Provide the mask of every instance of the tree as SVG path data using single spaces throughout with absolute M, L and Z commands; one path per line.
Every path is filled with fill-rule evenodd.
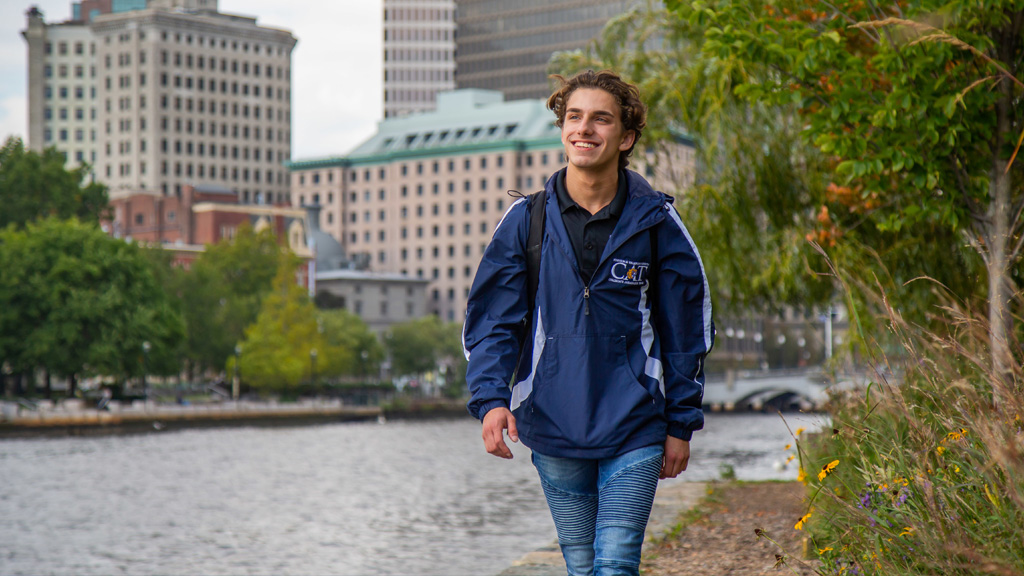
M 737 2 L 670 0 L 669 5 L 686 21 L 706 29 L 703 54 L 741 69 L 767 71 L 742 77 L 735 87 L 736 94 L 753 103 L 795 106 L 803 128 L 803 139 L 836 162 L 824 207 L 829 218 L 868 222 L 880 234 L 925 230 L 972 247 L 988 278 L 979 294 L 987 300 L 994 373 L 1005 375 L 1010 364 L 1011 303 L 1020 274 L 1024 200 L 1020 164 L 1013 162 L 1024 119 L 1020 77 L 1024 56 L 1024 7 L 1019 0 L 983 2 L 925 0 L 887 5 L 851 0 L 828 3 L 803 0 Z M 954 245 L 945 245 L 953 257 L 961 257 Z
M 393 374 L 400 376 L 410 376 L 432 372 L 441 366 L 445 367 L 448 383 L 455 383 L 459 390 L 463 389 L 465 366 L 461 340 L 461 326 L 454 323 L 443 324 L 436 315 L 429 315 L 424 317 L 393 325 L 386 339 L 386 344 L 392 359 Z
M 282 253 L 271 290 L 265 296 L 255 323 L 246 328 L 239 361 L 239 368 L 246 382 L 257 389 L 282 392 L 295 389 L 302 381 L 312 379 L 314 358 L 338 358 L 345 352 L 329 345 L 319 331 L 315 308 L 304 288 L 296 284 L 297 260 L 291 253 Z
M 239 226 L 235 237 L 207 247 L 188 270 L 180 270 L 173 275 L 172 291 L 180 301 L 187 327 L 186 343 L 184 353 L 188 359 L 190 369 L 223 371 L 226 359 L 232 355 L 236 344 L 244 337 L 245 329 L 256 321 L 263 298 L 269 292 L 284 250 L 279 244 L 270 229 L 255 233 L 249 225 Z
M 39 368 L 70 378 L 72 395 L 77 377 L 89 374 L 112 375 L 120 381 L 145 373 L 172 374 L 179 370 L 178 351 L 184 330 L 183 323 L 164 290 L 155 280 L 149 262 L 137 246 L 110 237 L 93 225 L 50 218 L 26 225 L 21 231 L 12 226 L 0 233 L 0 354 L 16 372 L 29 372 Z M 151 343 L 148 358 L 143 353 L 143 342 Z
M 384 358 L 384 350 L 377 338 L 360 317 L 344 309 L 318 311 L 316 315 L 318 324 L 326 346 L 335 352 L 325 359 L 323 370 L 324 376 L 357 376 L 364 379 L 378 374 L 380 364 Z
M 681 18 L 649 3 L 613 19 L 593 45 L 583 51 L 555 55 L 551 69 L 567 75 L 584 68 L 613 68 L 638 84 L 649 110 L 643 145 L 658 150 L 674 139 L 673 133 L 683 130 L 696 139 L 698 159 L 697 185 L 689 189 L 676 189 L 677 207 L 693 236 L 698 239 L 717 310 L 733 316 L 748 312 L 770 312 L 785 306 L 807 309 L 825 305 L 834 298 L 835 285 L 818 271 L 824 267 L 810 241 L 822 246 L 837 264 L 887 281 L 896 299 L 923 318 L 936 303 L 937 298 L 926 283 L 904 283 L 921 276 L 931 276 L 957 293 L 976 292 L 976 271 L 969 254 L 949 231 L 933 224 L 901 229 L 878 229 L 859 212 L 837 209 L 832 203 L 835 160 L 806 140 L 799 104 L 786 100 L 754 100 L 736 95 L 739 87 L 778 75 L 774 70 L 736 58 L 728 59 L 704 49 L 711 23 L 702 18 Z M 856 304 L 874 284 L 870 281 L 847 294 Z
M 40 218 L 51 216 L 63 219 L 75 217 L 83 221 L 95 223 L 105 216 L 108 207 L 107 188 L 98 182 L 84 183 L 90 173 L 90 167 L 84 164 L 71 170 L 65 169 L 65 156 L 54 148 L 49 148 L 40 153 L 28 150 L 18 137 L 9 137 L 0 150 L 0 205 L 3 209 L 0 213 L 0 229 L 12 224 L 22 225 Z

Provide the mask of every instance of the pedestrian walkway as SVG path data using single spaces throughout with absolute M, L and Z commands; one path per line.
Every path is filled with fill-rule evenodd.
M 679 521 L 680 514 L 698 504 L 706 495 L 707 487 L 705 483 L 693 482 L 669 482 L 659 485 L 645 537 L 645 545 L 655 538 L 660 538 L 670 531 Z M 496 576 L 566 576 L 566 567 L 556 540 L 550 544 L 524 556 Z

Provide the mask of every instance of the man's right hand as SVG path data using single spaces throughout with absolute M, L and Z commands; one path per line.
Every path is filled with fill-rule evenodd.
M 508 408 L 498 407 L 487 412 L 482 422 L 482 436 L 486 451 L 491 454 L 506 459 L 513 459 L 513 454 L 504 441 L 504 432 L 507 428 L 509 439 L 514 442 L 518 442 L 518 435 L 514 416 Z

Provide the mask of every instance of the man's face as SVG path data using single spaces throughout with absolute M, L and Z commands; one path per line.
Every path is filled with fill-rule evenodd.
M 635 132 L 624 130 L 621 108 L 613 95 L 601 89 L 582 88 L 576 90 L 570 95 L 567 105 L 561 133 L 569 164 L 582 171 L 600 173 L 617 170 L 620 152 L 628 150 L 634 142 Z

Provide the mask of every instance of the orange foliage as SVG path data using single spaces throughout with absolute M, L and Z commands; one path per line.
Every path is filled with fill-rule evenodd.
M 805 237 L 809 242 L 815 242 L 821 246 L 834 247 L 842 234 L 838 227 L 832 221 L 827 206 L 822 205 L 820 210 L 816 217 L 818 224 L 817 229 L 806 234 Z

